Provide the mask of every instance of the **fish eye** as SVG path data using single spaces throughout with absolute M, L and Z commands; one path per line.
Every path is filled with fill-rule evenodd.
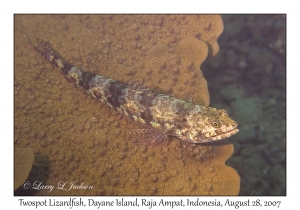
M 213 122 L 213 127 L 216 127 L 214 128 L 218 127 L 218 124 L 216 122 Z

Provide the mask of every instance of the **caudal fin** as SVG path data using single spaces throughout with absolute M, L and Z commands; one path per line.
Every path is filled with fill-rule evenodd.
M 46 59 L 52 64 L 60 68 L 62 68 L 64 67 L 64 63 L 60 57 L 54 53 L 54 52 L 49 45 L 49 43 L 43 41 L 38 38 L 37 39 L 38 45 L 33 47 L 35 50 L 36 51 Z

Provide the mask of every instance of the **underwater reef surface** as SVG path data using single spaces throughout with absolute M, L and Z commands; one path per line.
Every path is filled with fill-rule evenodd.
M 30 148 L 16 148 L 14 152 L 15 152 L 14 159 L 14 190 L 18 189 L 27 179 L 30 172 L 31 171 L 34 160 L 34 151 Z
M 41 195 L 238 195 L 240 188 L 240 177 L 234 169 L 225 165 L 225 161 L 234 153 L 233 144 L 226 140 L 212 144 L 200 144 L 196 145 L 182 142 L 175 138 L 165 147 L 148 147 L 124 140 L 125 132 L 141 127 L 130 122 L 109 107 L 95 100 L 77 87 L 66 81 L 57 68 L 53 67 L 31 48 L 30 42 L 35 45 L 35 38 L 46 40 L 63 59 L 83 69 L 117 80 L 130 83 L 136 80 L 143 80 L 146 86 L 155 91 L 165 93 L 179 98 L 190 99 L 199 104 L 209 105 L 209 94 L 206 81 L 199 67 L 207 56 L 216 55 L 219 50 L 217 39 L 224 29 L 221 17 L 217 15 L 66 15 L 15 15 L 15 79 L 14 83 L 15 109 L 15 147 L 31 147 L 36 154 L 35 169 L 39 171 L 31 174 L 30 180 L 40 180 L 42 186 L 66 184 L 65 188 L 69 188 L 72 182 L 76 185 L 83 185 L 83 189 L 62 190 L 56 188 L 52 190 L 47 189 L 32 191 L 18 190 L 18 195 L 34 194 Z
M 235 150 L 233 155 L 226 163 L 235 168 L 241 177 L 241 186 L 240 195 L 286 195 L 286 15 L 222 15 L 224 23 L 224 31 L 218 40 L 220 47 L 220 51 L 218 55 L 208 62 L 206 62 L 201 66 L 204 76 L 207 80 L 211 97 L 211 106 L 218 108 L 225 108 L 229 113 L 239 124 L 240 132 L 229 140 L 234 144 Z

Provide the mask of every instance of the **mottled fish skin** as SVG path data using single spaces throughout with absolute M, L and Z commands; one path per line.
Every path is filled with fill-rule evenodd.
M 169 135 L 178 137 L 181 140 L 193 143 L 202 143 L 215 141 L 227 138 L 237 133 L 237 123 L 229 117 L 226 111 L 197 104 L 163 94 L 158 93 L 150 90 L 141 84 L 128 84 L 118 81 L 93 73 L 85 71 L 73 65 L 63 61 L 60 57 L 56 55 L 46 42 L 38 40 L 39 44 L 35 49 L 38 52 L 52 64 L 59 68 L 61 72 L 79 86 L 85 90 L 95 98 L 115 109 L 121 114 L 139 124 L 143 125 L 145 129 L 139 129 L 131 131 L 128 138 L 138 139 L 140 143 L 148 143 L 152 145 L 161 144 L 166 144 Z

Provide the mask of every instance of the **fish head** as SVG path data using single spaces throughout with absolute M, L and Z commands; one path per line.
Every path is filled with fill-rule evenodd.
M 235 134 L 239 131 L 237 128 L 238 124 L 227 114 L 226 110 L 222 109 L 220 110 L 215 108 L 207 107 L 202 107 L 197 111 L 191 112 L 177 128 L 176 131 L 176 135 L 179 139 L 193 143 L 203 143 L 216 141 L 224 139 L 229 137 Z

